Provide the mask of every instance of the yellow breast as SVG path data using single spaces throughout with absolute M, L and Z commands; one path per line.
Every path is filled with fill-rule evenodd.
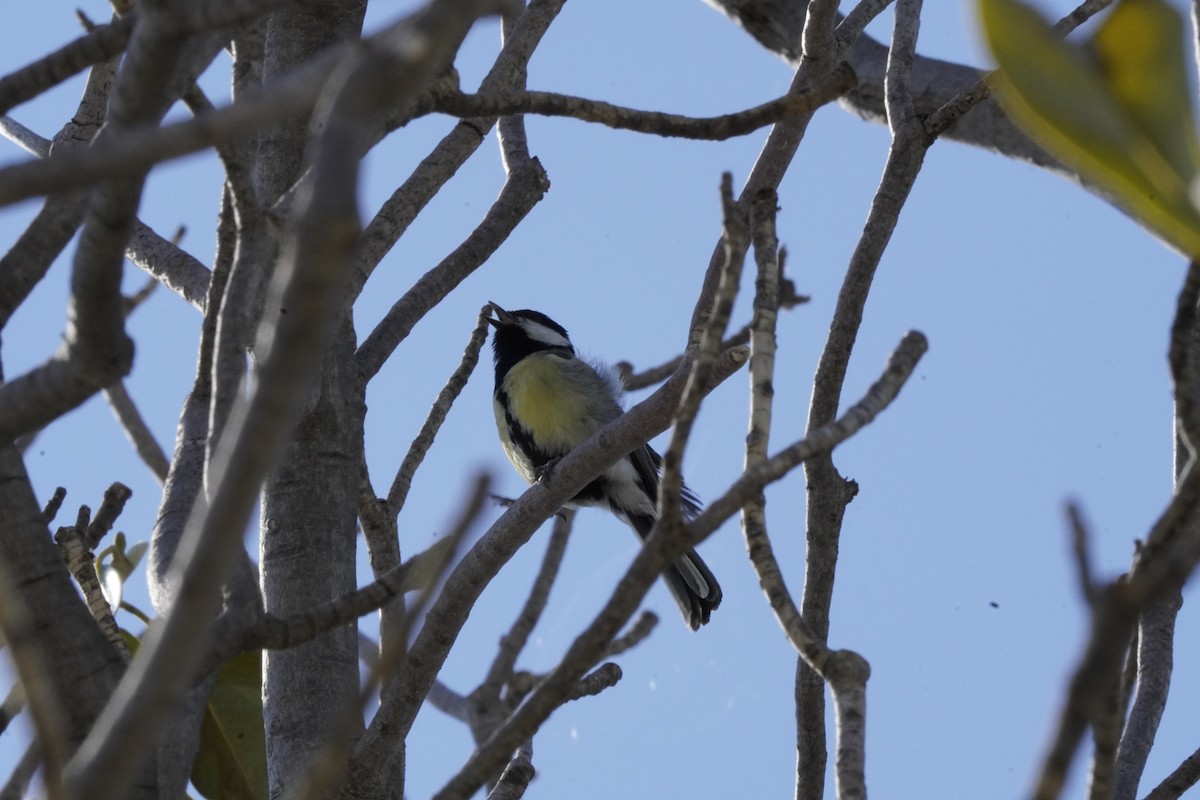
M 563 368 L 569 362 L 555 355 L 538 353 L 527 357 L 513 367 L 504 382 L 513 416 L 530 432 L 543 450 L 548 453 L 564 454 L 592 433 L 598 426 L 589 413 L 589 402 L 584 387 L 577 385 Z

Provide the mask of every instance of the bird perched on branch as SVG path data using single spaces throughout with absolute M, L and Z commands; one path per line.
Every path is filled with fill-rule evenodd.
M 506 311 L 495 303 L 488 303 L 495 332 L 492 343 L 495 363 L 494 409 L 501 443 L 511 462 L 526 480 L 533 484 L 555 462 L 623 412 L 620 400 L 624 390 L 619 377 L 610 368 L 579 359 L 565 329 L 544 314 L 530 310 Z M 643 541 L 649 535 L 658 516 L 657 502 L 661 456 L 645 443 L 613 464 L 576 494 L 568 506 L 604 506 L 632 527 Z M 715 577 L 693 549 L 672 562 L 663 576 L 687 623 L 693 630 L 707 623 L 723 597 Z M 685 487 L 682 497 L 685 518 L 699 511 L 697 497 Z

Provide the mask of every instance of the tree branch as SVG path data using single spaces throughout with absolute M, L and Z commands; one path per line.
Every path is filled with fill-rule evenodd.
M 165 482 L 169 469 L 169 460 L 149 429 L 128 392 L 123 381 L 119 381 L 105 388 L 105 395 L 123 430 L 138 454 L 160 483 Z
M 213 474 L 219 476 L 208 508 L 190 519 L 176 566 L 180 590 L 161 625 L 151 630 L 115 697 L 73 760 L 67 781 L 73 795 L 101 798 L 118 795 L 168 720 L 167 712 L 189 686 L 209 638 L 198 634 L 214 614 L 222 585 L 242 550 L 240 537 L 262 481 L 291 428 L 314 367 L 340 305 L 340 280 L 358 234 L 355 198 L 360 152 L 357 133 L 363 117 L 376 108 L 416 94 L 442 66 L 482 9 L 477 3 L 434 0 L 410 19 L 386 28 L 321 85 L 329 97 L 327 120 L 314 150 L 314 190 L 301 204 L 296 222 L 284 246 L 285 257 L 270 298 L 270 309 L 286 309 L 267 330 L 275 335 L 262 350 L 266 355 L 251 396 L 229 424 Z
M 408 291 L 399 299 L 365 339 L 356 354 L 356 361 L 365 378 L 369 380 L 376 375 L 393 351 L 423 317 L 494 253 L 549 189 L 549 180 L 536 158 L 517 166 L 508 177 L 499 195 L 481 222 L 459 246 L 436 266 L 418 279 Z
M 436 110 L 462 118 L 489 117 L 517 114 L 565 117 L 604 125 L 611 128 L 661 136 L 711 141 L 720 141 L 745 135 L 793 116 L 809 113 L 841 96 L 853 88 L 855 81 L 852 69 L 843 63 L 798 91 L 743 111 L 714 117 L 696 117 L 627 108 L 601 101 L 548 92 L 528 91 L 511 91 L 488 95 L 451 92 L 439 95 L 434 102 Z
M 1090 720 L 1105 709 L 1105 699 L 1117 690 L 1122 662 L 1139 616 L 1150 604 L 1178 592 L 1200 559 L 1200 526 L 1193 524 L 1200 504 L 1200 474 L 1193 455 L 1181 471 L 1173 497 L 1148 534 L 1128 576 L 1104 589 L 1094 607 L 1090 638 L 1073 675 L 1053 740 L 1044 758 L 1033 796 L 1037 800 L 1052 800 L 1060 795 L 1069 768 Z M 1183 439 L 1191 440 L 1200 411 L 1196 401 L 1196 377 L 1190 367 L 1195 355 L 1193 333 L 1197 320 L 1197 302 L 1200 298 L 1200 262 L 1191 262 L 1178 299 L 1168 355 L 1175 388 L 1176 414 Z

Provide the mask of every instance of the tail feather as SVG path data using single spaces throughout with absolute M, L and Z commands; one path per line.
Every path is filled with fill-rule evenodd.
M 690 550 L 673 562 L 662 575 L 686 622 L 692 631 L 709 622 L 712 611 L 718 607 L 723 597 L 721 589 L 714 575 L 695 550 Z M 654 517 L 640 515 L 629 515 L 628 520 L 641 539 L 645 540 L 654 525 Z

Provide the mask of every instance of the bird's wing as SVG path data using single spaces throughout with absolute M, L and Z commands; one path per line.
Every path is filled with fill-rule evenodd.
M 659 478 L 662 462 L 661 456 L 649 445 L 644 445 L 636 450 L 630 455 L 640 478 L 645 482 L 648 473 L 651 482 L 645 483 L 648 492 L 652 497 L 657 497 Z M 699 498 L 684 484 L 681 494 L 681 502 L 685 517 L 690 518 L 699 513 L 701 506 Z

